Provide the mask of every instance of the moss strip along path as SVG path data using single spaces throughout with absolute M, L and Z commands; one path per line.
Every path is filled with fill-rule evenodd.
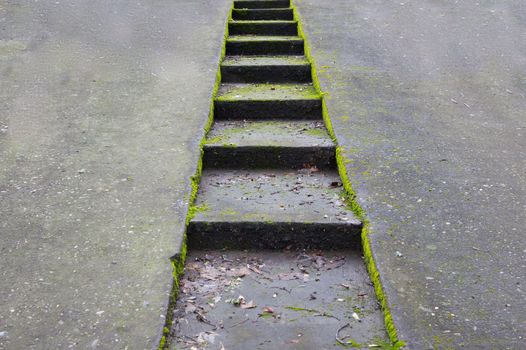
M 181 284 L 182 295 L 176 306 L 174 322 L 167 343 L 177 343 L 178 347 L 219 348 L 216 337 L 228 348 L 241 349 L 248 347 L 271 349 L 279 347 L 297 348 L 300 339 L 289 339 L 291 334 L 315 334 L 320 326 L 332 336 L 314 337 L 300 347 L 306 349 L 330 348 L 336 346 L 380 345 L 385 348 L 386 330 L 381 323 L 382 316 L 378 307 L 369 307 L 358 313 L 357 305 L 337 304 L 341 300 L 352 300 L 356 296 L 351 291 L 363 290 L 362 296 L 375 298 L 368 280 L 352 281 L 353 274 L 366 275 L 363 261 L 351 257 L 359 255 L 363 224 L 348 200 L 347 179 L 341 180 L 338 168 L 338 151 L 323 104 L 319 87 L 314 84 L 311 64 L 305 54 L 305 43 L 289 0 L 236 0 L 228 24 L 224 55 L 220 67 L 221 80 L 213 102 L 214 120 L 203 147 L 203 163 L 198 192 L 190 212 L 187 229 L 187 242 L 190 256 L 200 262 L 229 249 L 236 258 L 240 249 L 259 250 L 316 251 L 311 262 L 326 258 L 319 250 L 330 251 L 338 250 L 349 260 L 348 269 L 342 271 L 334 286 L 315 284 L 322 279 L 323 268 L 315 263 L 317 271 L 299 268 L 298 273 L 305 275 L 300 283 L 315 283 L 310 287 L 319 289 L 323 303 L 339 310 L 338 317 L 328 317 L 330 310 L 301 316 L 309 318 L 292 326 L 268 309 L 257 310 L 255 304 L 231 303 L 231 319 L 236 317 L 236 307 L 241 308 L 252 324 L 243 325 L 235 323 L 232 327 L 242 327 L 242 334 L 250 334 L 250 340 L 240 337 L 240 333 L 224 331 L 225 306 L 215 307 L 227 294 L 240 291 L 257 294 L 268 304 L 274 300 L 274 308 L 292 310 L 283 299 L 266 298 L 264 283 L 256 280 L 256 286 L 237 289 L 227 277 L 234 267 L 227 265 L 211 275 L 205 272 L 210 266 L 200 264 L 197 272 L 183 278 Z M 278 287 L 289 291 L 297 287 L 297 278 L 285 279 L 269 275 L 265 279 L 283 283 Z M 272 314 L 264 322 L 273 322 L 273 327 L 249 328 L 260 321 L 261 312 Z M 308 304 L 319 297 L 311 293 L 306 300 L 298 300 L 303 310 L 311 310 Z M 275 258 L 267 263 L 278 266 L 278 262 L 299 266 L 296 260 Z M 332 291 L 343 286 L 345 295 L 339 299 Z M 212 285 L 211 289 L 193 288 L 197 285 Z M 219 288 L 220 281 L 225 284 L 233 288 Z M 251 271 L 261 274 L 260 265 Z M 319 278 L 309 279 L 314 272 Z M 248 272 L 236 277 L 243 278 Z

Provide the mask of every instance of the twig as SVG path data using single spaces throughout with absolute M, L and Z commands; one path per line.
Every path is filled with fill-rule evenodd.
M 336 333 L 335 339 L 339 344 L 344 345 L 349 345 L 348 343 L 339 338 L 339 333 L 344 329 L 348 327 L 352 327 L 351 326 L 349 322 L 338 329 Z
M 229 327 L 229 328 L 233 328 L 247 322 L 248 320 L 249 322 L 249 318 L 246 318 L 246 319 L 237 323 L 236 323 Z
M 324 317 L 333 318 L 339 321 L 341 320 L 335 316 L 325 312 L 321 313 L 319 313 L 312 316 L 319 316 Z
M 271 288 L 283 290 L 290 294 L 291 294 L 292 290 L 293 289 L 289 290 L 287 288 L 283 287 L 278 287 L 274 286 L 272 287 Z

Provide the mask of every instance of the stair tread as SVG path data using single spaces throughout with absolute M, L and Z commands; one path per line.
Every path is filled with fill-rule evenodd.
M 298 36 L 273 36 L 253 35 L 235 35 L 227 37 L 227 42 L 254 42 L 263 41 L 261 42 L 270 41 L 299 41 L 303 42 L 303 39 Z
M 253 24 L 257 25 L 272 24 L 294 24 L 299 23 L 295 20 L 238 20 L 232 19 L 234 20 L 229 20 L 229 23 L 238 24 Z
M 308 61 L 305 56 L 228 56 L 222 61 L 222 66 L 281 66 L 300 65 L 300 66 L 307 65 L 311 65 Z
M 285 101 L 292 100 L 320 100 L 320 95 L 311 84 L 221 84 L 216 99 L 218 101 L 266 101 L 281 100 Z
M 208 140 L 204 148 L 217 147 L 232 147 L 234 144 L 237 148 L 242 147 L 295 147 L 299 148 L 308 147 L 335 147 L 335 146 L 324 125 L 323 121 L 294 121 L 290 120 L 270 121 L 243 121 L 216 121 L 213 126 L 208 135 Z
M 196 205 L 206 209 L 198 211 L 192 221 L 197 222 L 224 222 L 237 223 L 244 222 L 291 223 L 345 225 L 360 226 L 361 222 L 345 205 L 341 197 L 340 179 L 337 171 L 318 171 L 314 169 L 288 170 L 267 169 L 257 170 L 241 170 L 209 169 L 204 170 L 201 179 L 201 183 L 196 201 Z

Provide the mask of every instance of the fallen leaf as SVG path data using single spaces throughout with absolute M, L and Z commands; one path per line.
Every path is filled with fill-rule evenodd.
M 248 268 L 242 267 L 243 268 L 236 269 L 232 269 L 229 275 L 240 278 L 245 277 L 245 276 L 250 274 L 250 270 Z
M 244 303 L 240 304 L 240 307 L 243 309 L 249 309 L 256 308 L 257 306 L 252 300 L 247 303 Z
M 185 308 L 185 313 L 192 313 L 197 309 L 194 305 L 190 304 L 187 304 Z
M 303 278 L 303 276 L 302 274 L 294 273 L 280 273 L 282 274 L 278 274 L 278 279 L 281 280 L 287 281 L 288 280 L 293 280 Z
M 258 274 L 262 274 L 262 271 L 255 267 L 250 265 L 248 265 L 249 270 Z
M 263 313 L 267 313 L 271 314 L 274 313 L 274 310 L 270 307 L 265 307 L 261 310 L 263 310 Z

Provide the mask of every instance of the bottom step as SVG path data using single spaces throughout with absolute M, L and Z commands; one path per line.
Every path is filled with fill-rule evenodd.
M 286 251 L 282 252 L 263 251 L 259 252 L 221 251 L 191 251 L 188 256 L 184 275 L 180 283 L 180 291 L 174 314 L 174 322 L 168 340 L 179 349 L 342 349 L 346 347 L 377 348 L 387 349 L 387 338 L 382 315 L 359 251 L 313 252 Z
M 273 169 L 251 170 L 207 169 L 203 174 L 196 202 L 198 211 L 188 226 L 187 236 L 189 248 L 282 248 L 289 245 L 322 249 L 353 247 L 359 244 L 362 224 L 346 206 L 342 198 L 342 187 L 337 171 L 319 171 L 316 167 L 297 170 L 279 170 Z

